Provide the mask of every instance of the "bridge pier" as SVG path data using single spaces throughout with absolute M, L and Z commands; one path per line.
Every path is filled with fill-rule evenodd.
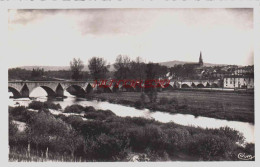
M 59 84 L 56 89 L 56 91 L 55 94 L 56 92 L 56 97 L 64 97 L 64 90 L 60 84 Z
M 25 84 L 21 90 L 20 92 L 21 96 L 21 98 L 25 98 L 29 97 L 30 92 L 28 86 Z

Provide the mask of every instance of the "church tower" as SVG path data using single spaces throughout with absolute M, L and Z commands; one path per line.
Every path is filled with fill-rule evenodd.
M 201 66 L 203 66 L 203 61 L 201 52 L 200 51 L 199 64 Z

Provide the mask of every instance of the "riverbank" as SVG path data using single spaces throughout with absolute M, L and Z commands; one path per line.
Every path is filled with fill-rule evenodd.
M 149 103 L 148 97 L 143 95 L 139 92 L 129 92 L 107 93 L 96 93 L 87 96 L 87 99 L 94 99 L 103 101 L 107 101 L 111 103 L 124 105 L 134 107 L 140 109 L 145 108 L 156 111 L 160 111 L 169 113 L 174 114 L 178 113 L 183 114 L 190 114 L 196 116 L 201 116 L 220 119 L 253 123 L 254 125 L 254 94 L 250 93 L 224 92 L 190 91 L 186 90 L 184 91 L 176 91 L 158 92 L 156 103 Z
M 85 107 L 78 105 L 67 106 L 63 111 L 60 106 L 49 103 L 34 102 L 34 104 L 28 105 L 28 108 L 22 106 L 9 108 L 9 143 L 10 149 L 9 160 L 12 161 L 111 161 L 198 161 L 203 160 L 238 161 L 237 155 L 241 152 L 254 155 L 254 144 L 246 144 L 242 135 L 237 131 L 227 127 L 218 129 L 204 129 L 196 127 L 184 126 L 173 123 L 163 123 L 150 119 L 132 117 L 119 117 L 109 110 L 97 110 L 90 106 Z M 27 129 L 23 131 L 19 131 L 13 123 L 13 120 L 26 123 Z M 50 109 L 58 109 L 61 113 L 53 115 Z M 66 115 L 62 113 L 72 113 L 81 115 Z M 244 143 L 246 147 L 242 147 L 236 143 Z

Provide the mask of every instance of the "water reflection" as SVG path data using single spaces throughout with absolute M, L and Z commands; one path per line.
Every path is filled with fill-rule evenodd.
M 84 106 L 92 106 L 96 109 L 106 110 L 110 110 L 119 116 L 124 117 L 128 116 L 133 117 L 142 117 L 150 119 L 154 119 L 158 121 L 166 123 L 167 122 L 174 122 L 178 124 L 188 126 L 192 126 L 206 128 L 218 128 L 226 126 L 233 128 L 238 131 L 242 133 L 245 137 L 247 142 L 255 143 L 254 134 L 254 125 L 245 122 L 233 121 L 222 120 L 218 119 L 203 117 L 194 117 L 193 115 L 181 114 L 171 114 L 163 112 L 157 111 L 152 112 L 147 109 L 140 110 L 132 107 L 124 106 L 107 102 L 100 102 L 95 100 L 91 101 L 86 101 L 86 99 L 81 98 L 77 98 L 71 95 L 65 90 L 64 95 L 68 97 L 62 101 L 58 101 L 52 100 L 52 102 L 60 104 L 63 109 L 67 106 L 74 104 L 78 104 Z M 41 88 L 37 88 L 31 93 L 30 97 L 35 97 L 39 101 L 44 101 L 51 100 L 46 97 L 47 93 Z M 26 106 L 32 101 L 28 98 L 24 98 L 20 99 L 9 99 L 9 105 L 12 106 L 22 105 Z

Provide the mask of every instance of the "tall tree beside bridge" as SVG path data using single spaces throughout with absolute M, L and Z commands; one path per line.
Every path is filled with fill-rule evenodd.
M 130 76 L 134 79 L 143 80 L 146 78 L 146 65 L 139 56 L 138 58 L 137 56 L 136 61 L 132 61 L 131 63 L 131 67 L 130 69 L 132 76 Z
M 114 75 L 116 78 L 117 79 L 129 79 L 131 76 L 130 67 L 131 69 L 131 62 L 130 58 L 126 55 L 119 55 L 118 57 L 117 55 L 116 61 L 114 65 L 115 71 Z
M 70 63 L 70 68 L 72 72 L 72 79 L 77 80 L 81 79 L 83 75 L 81 74 L 83 73 L 81 73 L 84 67 L 83 61 L 78 58 L 79 59 L 74 58 Z
M 89 60 L 89 62 L 88 67 L 90 71 L 90 73 L 93 79 L 97 80 L 100 79 L 105 79 L 106 77 L 106 73 L 107 75 L 108 69 L 106 63 L 106 62 L 103 58 L 95 57 L 94 57 Z
M 158 68 L 158 65 L 153 63 L 148 63 L 146 66 L 146 75 L 145 86 L 146 86 L 144 90 L 145 90 L 145 94 L 149 97 L 150 103 L 155 103 L 157 99 L 157 90 L 155 86 L 154 88 L 154 83 L 149 81 L 152 81 L 154 79 L 159 79 L 157 78 L 158 76 L 158 70 L 157 72 Z

